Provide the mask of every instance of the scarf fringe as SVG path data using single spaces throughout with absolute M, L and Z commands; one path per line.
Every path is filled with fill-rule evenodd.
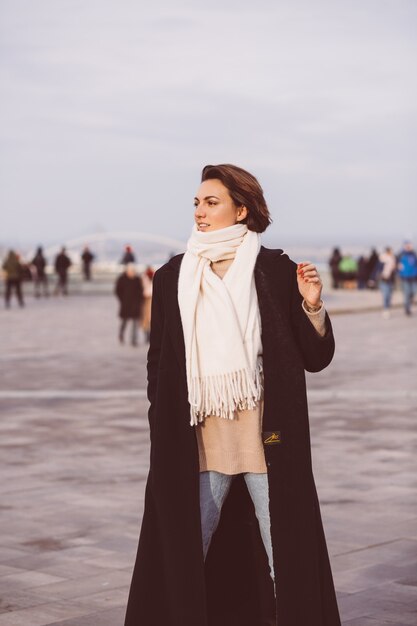
M 204 377 L 199 381 L 198 377 L 192 379 L 189 392 L 190 412 L 191 416 L 190 425 L 195 425 L 203 421 L 206 416 L 213 415 L 228 419 L 234 419 L 236 410 L 254 409 L 262 397 L 263 387 L 263 373 L 262 358 L 258 357 L 256 369 L 252 375 L 247 368 L 232 372 Z

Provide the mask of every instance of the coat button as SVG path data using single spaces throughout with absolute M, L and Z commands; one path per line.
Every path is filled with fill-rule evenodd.
M 271 466 L 271 462 L 269 460 L 267 463 L 267 466 Z

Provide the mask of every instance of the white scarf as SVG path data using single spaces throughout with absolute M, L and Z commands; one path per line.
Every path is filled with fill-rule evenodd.
M 258 352 L 261 345 L 261 324 L 254 275 L 254 267 L 260 247 L 260 234 L 247 229 L 247 225 L 238 223 L 221 229 L 203 232 L 194 224 L 180 268 L 178 287 L 178 299 L 184 335 L 188 397 L 191 409 L 190 425 L 196 425 L 210 414 L 233 419 L 236 409 L 253 409 L 262 396 L 262 358 L 258 358 Z M 210 262 L 232 257 L 233 261 L 222 279 L 216 275 L 210 266 Z

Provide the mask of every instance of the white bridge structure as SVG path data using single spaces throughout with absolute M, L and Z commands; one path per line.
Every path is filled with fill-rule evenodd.
M 44 254 L 49 264 L 53 263 L 56 254 L 65 246 L 67 253 L 75 264 L 80 263 L 83 250 L 86 245 L 95 256 L 94 265 L 103 269 L 112 269 L 119 264 L 124 252 L 126 244 L 131 246 L 138 265 L 150 265 L 157 266 L 163 264 L 173 255 L 184 252 L 186 248 L 186 243 L 177 239 L 149 233 L 126 231 L 118 231 L 114 232 L 104 232 L 88 234 L 53 245 L 44 248 Z M 33 258 L 29 253 L 28 258 Z

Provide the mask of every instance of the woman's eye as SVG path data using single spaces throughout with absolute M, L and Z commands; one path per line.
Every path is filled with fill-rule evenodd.
M 209 206 L 215 206 L 217 203 L 213 201 L 209 201 Z

